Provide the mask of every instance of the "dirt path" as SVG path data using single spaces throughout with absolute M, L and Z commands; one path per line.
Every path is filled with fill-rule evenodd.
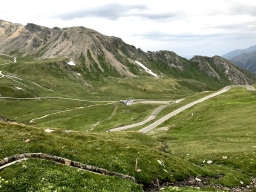
M 113 103 L 108 103 L 106 104 L 101 104 L 91 105 L 83 107 L 77 107 L 69 109 L 59 111 L 47 114 L 40 117 L 34 118 L 29 121 L 31 123 L 35 123 L 36 120 L 38 120 L 46 118 L 46 117 L 58 114 L 72 111 L 81 109 L 93 107 L 97 106 L 108 105 L 112 104 Z
M 118 108 L 118 106 L 116 104 L 115 107 L 111 115 L 108 119 L 108 120 L 112 120 L 111 119 L 114 115 L 115 117 L 116 111 Z
M 26 98 L 10 97 L 0 97 L 0 99 L 4 99 L 17 100 L 34 100 L 49 99 L 59 99 L 64 100 L 79 101 L 91 102 L 100 103 L 105 103 L 109 102 L 114 103 L 117 101 L 96 101 L 90 100 L 76 99 L 72 98 L 60 97 L 40 97 Z
M 115 107 L 113 111 L 109 117 L 103 120 L 101 120 L 91 125 L 91 130 L 90 128 L 91 131 L 95 129 L 93 128 L 97 126 L 102 122 L 103 122 L 107 120 L 111 120 L 111 119 L 114 115 L 115 117 L 116 111 L 118 108 L 118 107 L 116 104 Z

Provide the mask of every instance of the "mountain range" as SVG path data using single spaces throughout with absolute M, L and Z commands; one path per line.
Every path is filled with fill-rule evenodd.
M 233 63 L 239 66 L 244 69 L 248 70 L 254 73 L 256 73 L 256 45 L 255 45 L 245 49 L 239 49 L 235 50 L 221 56 L 229 60 Z
M 23 25 L 0 20 L 0 146 L 0 191 L 112 191 L 132 191 L 136 192 L 171 191 L 256 191 L 255 151 L 256 123 L 254 116 L 256 104 L 254 86 L 231 86 L 229 85 L 255 84 L 256 74 L 240 67 L 220 56 L 207 57 L 198 55 L 188 60 L 171 51 L 144 51 L 126 43 L 118 37 L 107 36 L 86 27 L 50 28 L 30 23 L 24 26 Z
M 231 59 L 244 53 L 249 53 L 255 51 L 256 51 L 256 45 L 252 46 L 248 47 L 250 48 L 242 49 L 237 49 L 227 53 L 223 55 L 222 56 L 222 57 L 227 59 Z
M 255 51 L 248 53 L 244 53 L 230 59 L 230 61 L 236 64 L 241 67 L 250 71 L 256 73 L 256 51 Z
M 210 81 L 221 86 L 231 84 L 251 84 L 255 82 L 256 76 L 236 66 L 226 59 L 217 56 L 211 57 L 196 56 L 189 60 L 182 57 L 171 51 L 161 51 L 153 52 L 149 51 L 145 52 L 140 49 L 128 44 L 124 42 L 119 37 L 106 36 L 94 30 L 83 27 L 57 28 L 59 27 L 49 28 L 30 23 L 24 26 L 22 25 L 0 20 L 0 53 L 2 53 L 25 57 L 28 56 L 38 59 L 51 58 L 66 58 L 67 63 L 72 63 L 78 71 L 82 74 L 84 78 L 97 80 L 101 77 L 125 77 L 150 76 L 150 74 L 139 65 L 137 63 L 139 62 L 156 74 L 162 77 L 167 77 L 193 79 Z

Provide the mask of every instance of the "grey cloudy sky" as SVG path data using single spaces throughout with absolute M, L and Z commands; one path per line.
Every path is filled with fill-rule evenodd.
M 49 27 L 61 27 L 82 26 L 96 30 L 105 35 L 121 37 L 127 43 L 139 47 L 144 51 L 171 50 L 182 56 L 195 55 L 205 55 L 210 56 L 217 55 L 221 55 L 235 49 L 242 49 L 256 44 L 256 1 L 248 0 L 145 0 L 130 0 L 126 2 L 118 0 L 74 0 L 70 1 L 50 0 L 39 1 L 27 0 L 14 0 L 1 2 L 1 6 L 6 9 L 1 9 L 0 18 L 11 22 L 25 24 L 30 22 Z

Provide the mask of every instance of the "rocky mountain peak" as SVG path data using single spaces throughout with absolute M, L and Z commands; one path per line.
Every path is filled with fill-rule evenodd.
M 229 61 L 228 60 L 216 55 L 216 56 L 211 57 L 201 56 L 196 56 L 191 59 L 199 68 L 202 72 L 203 71 L 210 76 L 217 78 L 220 81 L 222 81 L 223 77 L 224 74 L 225 78 L 229 80 L 231 84 L 253 84 L 253 80 L 248 77 L 252 75 L 249 72 L 239 68 Z
M 29 24 L 25 25 L 25 29 L 26 29 L 32 33 L 36 33 L 42 31 L 43 26 L 42 28 L 41 26 L 31 23 L 27 23 Z
M 218 84 L 227 84 L 231 83 L 238 84 L 243 84 L 252 83 L 240 69 L 235 68 L 233 64 L 226 60 L 218 56 L 211 57 L 195 56 L 190 61 L 178 55 L 172 51 L 163 50 L 154 52 L 149 51 L 145 53 L 144 51 L 126 43 L 120 37 L 106 36 L 92 29 L 86 28 L 81 26 L 65 28 L 62 29 L 57 27 L 49 28 L 31 23 L 23 26 L 0 20 L 0 53 L 7 53 L 18 54 L 24 56 L 29 55 L 38 59 L 62 57 L 66 58 L 67 62 L 72 61 L 74 70 L 78 70 L 88 78 L 110 77 L 122 77 L 129 76 L 133 77 L 139 75 L 148 75 L 148 73 L 139 65 L 134 61 L 139 62 L 154 73 L 180 78 L 210 78 L 219 81 Z

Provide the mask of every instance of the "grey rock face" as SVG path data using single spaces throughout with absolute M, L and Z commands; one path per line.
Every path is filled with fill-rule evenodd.
M 216 77 L 219 81 L 225 78 L 232 84 L 239 84 L 243 85 L 247 84 L 251 84 L 255 81 L 255 77 L 252 79 L 248 77 L 253 75 L 249 72 L 244 70 L 235 65 L 229 61 L 219 56 L 210 57 L 196 56 L 191 59 L 191 60 L 197 64 L 200 70 L 205 72 L 206 73 L 210 76 Z

